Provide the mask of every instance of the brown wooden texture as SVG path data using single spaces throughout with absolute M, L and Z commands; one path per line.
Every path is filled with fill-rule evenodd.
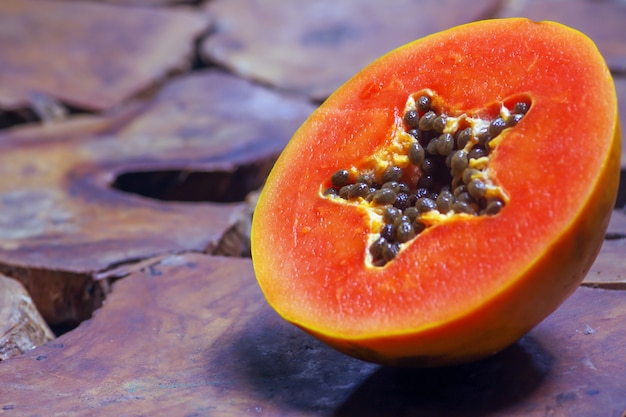
M 117 119 L 108 126 L 115 131 L 107 135 L 105 122 L 84 123 L 85 135 L 77 127 L 72 137 L 58 124 L 52 127 L 15 129 L 0 137 L 0 173 L 11 180 L 0 183 L 0 270 L 21 280 L 28 289 L 43 315 L 50 323 L 75 322 L 87 318 L 106 293 L 105 283 L 94 281 L 93 274 L 121 263 L 134 261 L 162 253 L 189 251 L 214 251 L 226 231 L 235 226 L 245 208 L 242 202 L 248 192 L 258 188 L 293 131 L 310 113 L 312 106 L 299 100 L 282 96 L 218 71 L 207 71 L 172 82 L 131 122 L 123 124 Z M 146 187 L 153 181 L 161 194 L 148 198 L 138 196 L 134 187 Z M 112 187 L 124 174 L 139 175 L 137 181 L 128 180 L 119 186 L 129 193 Z M 167 187 L 173 177 L 175 183 L 170 193 Z M 194 175 L 200 178 L 194 184 L 190 180 Z M 195 204 L 179 202 L 183 197 Z
M 626 318 L 626 292 L 581 288 L 561 308 L 513 346 L 488 360 L 458 367 L 424 370 L 401 370 L 364 363 L 335 352 L 278 317 L 265 302 L 256 283 L 250 260 L 192 255 L 162 257 L 116 283 L 105 307 L 74 331 L 28 353 L 0 364 L 0 407 L 5 415 L 116 415 L 137 416 L 141 415 L 292 416 L 407 416 L 411 415 L 446 416 L 561 416 L 565 417 L 618 416 L 626 407 L 626 346 L 623 342 L 623 322 Z
M 618 100 L 618 106 L 619 116 L 622 132 L 626 129 L 626 78 L 622 77 L 614 77 L 616 89 Z M 622 140 L 622 147 L 621 166 L 623 171 L 626 170 L 626 141 Z M 626 198 L 626 195 L 623 197 Z
M 378 0 L 367 0 L 296 2 L 288 0 L 213 0 L 207 4 L 207 9 L 216 21 L 216 31 L 203 42 L 202 51 L 207 58 L 227 67 L 240 76 L 261 81 L 281 88 L 298 91 L 318 100 L 323 99 L 364 66 L 381 55 L 412 40 L 452 26 L 489 16 L 499 5 L 499 0 L 476 0 L 468 8 L 463 0 L 403 0 L 386 2 L 383 8 Z
M 605 288 L 618 289 L 626 290 L 626 213 L 623 209 L 614 211 L 607 231 L 607 235 L 600 252 L 590 271 L 586 277 L 584 283 L 586 285 Z
M 172 9 L 116 7 L 90 2 L 12 0 L 0 2 L 0 94 L 0 108 L 15 108 L 28 106 L 34 94 L 45 93 L 75 106 L 98 110 L 108 109 L 121 103 L 161 81 L 169 73 L 189 67 L 193 50 L 193 40 L 211 25 L 207 15 Z
M 336 417 L 469 416 L 507 416 L 626 417 L 625 278 L 626 212 L 615 210 L 605 243 L 583 286 L 556 312 L 509 349 L 487 360 L 458 367 L 424 370 L 403 370 L 376 366 L 344 357 L 279 318 L 265 302 L 255 281 L 250 260 L 212 256 L 245 254 L 255 193 L 276 155 L 314 106 L 284 93 L 291 90 L 319 102 L 366 63 L 400 44 L 450 26 L 486 17 L 517 15 L 560 21 L 583 30 L 597 42 L 615 76 L 622 126 L 626 126 L 626 69 L 624 47 L 624 2 L 617 0 L 477 0 L 421 0 L 360 1 L 214 0 L 203 2 L 180 0 L 0 0 L 0 272 L 20 280 L 45 318 L 52 324 L 82 323 L 79 327 L 35 349 L 0 362 L 0 416 L 141 416 L 332 416 Z M 22 287 L 13 280 L 0 291 L 0 311 Z M 43 328 L 44 339 L 23 348 L 0 339 L 0 349 L 17 353 L 52 336 Z M 22 307 L 17 303 L 0 321 L 7 327 Z M 77 108 L 97 111 L 93 114 L 76 114 Z M 622 148 L 622 168 L 626 167 L 626 147 Z M 202 68 L 215 62 L 221 69 Z
M 524 16 L 536 21 L 545 20 L 553 20 L 577 29 L 585 33 L 595 42 L 611 70 L 618 73 L 624 73 L 626 69 L 626 27 L 622 24 L 626 19 L 626 2 L 615 0 L 594 1 L 590 0 L 528 0 L 524 1 L 508 1 L 498 16 L 503 17 Z
M 19 355 L 47 342 L 55 337 L 39 313 L 25 289 L 19 282 L 0 274 L 0 361 Z

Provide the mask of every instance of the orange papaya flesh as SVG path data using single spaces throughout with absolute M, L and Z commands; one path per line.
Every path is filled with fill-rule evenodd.
M 617 194 L 621 144 L 615 89 L 611 76 L 595 45 L 584 34 L 556 23 L 513 18 L 475 22 L 425 37 L 390 52 L 363 69 L 328 98 L 297 131 L 270 172 L 253 217 L 252 254 L 256 277 L 268 302 L 282 317 L 348 355 L 372 362 L 405 366 L 438 366 L 470 361 L 489 356 L 507 347 L 556 309 L 577 288 L 599 252 Z M 381 225 L 371 216 L 382 208 L 363 198 L 344 200 L 323 195 L 333 173 L 340 169 L 383 169 L 406 148 L 398 149 L 399 130 L 408 101 L 426 92 L 435 98 L 439 110 L 453 117 L 492 120 L 500 110 L 522 100 L 531 106 L 517 125 L 503 130 L 489 158 L 489 180 L 501 191 L 505 204 L 496 215 L 452 214 L 438 217 L 429 227 L 405 244 L 395 258 L 382 266 L 372 265 L 368 249 L 373 235 Z M 420 168 L 409 168 L 408 180 L 414 181 L 423 175 Z

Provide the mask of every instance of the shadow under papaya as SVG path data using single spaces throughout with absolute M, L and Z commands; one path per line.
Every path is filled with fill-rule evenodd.
M 494 356 L 477 362 L 449 367 L 420 369 L 381 367 L 364 381 L 333 414 L 334 417 L 360 416 L 392 417 L 413 416 L 448 417 L 492 416 L 507 409 L 523 400 L 539 387 L 552 368 L 554 359 L 532 335 L 526 335 L 515 344 Z
M 552 368 L 553 359 L 532 335 L 527 335 L 508 349 L 490 358 L 473 363 L 451 367 L 427 369 L 408 369 L 384 367 L 356 360 L 338 352 L 283 320 L 267 306 L 262 306 L 255 317 L 236 331 L 218 341 L 212 352 L 221 352 L 212 358 L 210 368 L 220 374 L 209 377 L 231 382 L 231 388 L 268 406 L 280 415 L 352 417 L 453 416 L 476 416 L 491 415 L 521 401 L 539 387 Z

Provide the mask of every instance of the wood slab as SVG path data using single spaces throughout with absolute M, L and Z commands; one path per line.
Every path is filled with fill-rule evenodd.
M 390 417 L 415 415 L 442 416 L 561 416 L 565 417 L 618 416 L 626 409 L 626 346 L 623 342 L 623 323 L 626 318 L 626 293 L 581 287 L 562 307 L 512 347 L 489 359 L 451 368 L 406 370 L 382 367 L 349 358 L 329 348 L 278 317 L 265 302 L 255 280 L 250 260 L 190 254 L 159 258 L 116 283 L 105 305 L 89 320 L 55 340 L 21 356 L 0 363 L 0 407 L 5 415 L 126 416 L 216 415 L 221 417 L 250 415 L 269 416 L 329 416 Z
M 626 212 L 623 208 L 614 211 L 609 224 L 606 237 L 599 254 L 584 281 L 584 285 L 601 288 L 626 290 Z
M 61 124 L 36 128 L 14 129 L 0 136 L 0 174 L 12 181 L 0 181 L 0 271 L 22 281 L 48 323 L 78 322 L 88 317 L 101 302 L 107 290 L 107 282 L 93 278 L 106 276 L 103 271 L 160 254 L 193 251 L 214 252 L 226 232 L 237 224 L 246 211 L 245 196 L 262 184 L 277 155 L 313 108 L 306 102 L 278 94 L 243 80 L 215 70 L 195 73 L 172 82 L 138 114 L 123 114 L 125 124 L 118 118 L 108 122 L 75 124 L 72 136 Z M 147 193 L 145 184 L 154 186 Z
M 38 312 L 25 288 L 16 280 L 0 275 L 0 361 L 19 355 L 55 338 L 53 334 L 46 323 Z
M 203 42 L 201 52 L 206 60 L 219 63 L 240 76 L 305 94 L 316 100 L 322 100 L 365 65 L 381 55 L 414 39 L 463 23 L 490 16 L 500 4 L 500 0 L 475 0 L 470 8 L 463 0 L 395 0 L 391 1 L 363 0 L 296 2 L 288 0 L 213 0 L 207 3 L 207 10 L 216 20 L 215 31 Z
M 613 72 L 620 73 L 626 72 L 626 27 L 623 23 L 626 19 L 626 4 L 622 1 L 564 0 L 528 0 L 524 1 L 507 1 L 497 17 L 507 17 L 520 16 L 527 17 L 533 20 L 553 20 L 577 29 L 588 35 L 596 44 L 606 60 L 609 67 Z
M 621 75 L 614 76 L 614 80 L 615 84 L 618 101 L 619 118 L 622 131 L 622 144 L 621 165 L 622 171 L 626 171 L 626 140 L 624 140 L 624 132 L 626 128 L 626 73 Z M 625 189 L 626 190 L 626 186 L 622 185 Z M 626 198 L 626 191 L 625 193 L 624 198 Z
M 191 63 L 194 39 L 210 27 L 209 15 L 176 9 L 118 7 L 92 2 L 74 2 L 46 0 L 13 0 L 0 2 L 0 97 L 0 108 L 11 109 L 30 106 L 34 94 L 44 93 L 74 106 L 92 110 L 110 109 L 162 81 L 170 73 L 188 68 Z

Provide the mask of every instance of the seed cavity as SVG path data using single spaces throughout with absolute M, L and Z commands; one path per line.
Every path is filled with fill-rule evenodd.
M 356 204 L 366 209 L 370 217 L 371 229 L 366 260 L 373 267 L 382 267 L 395 259 L 408 244 L 426 230 L 455 216 L 495 216 L 503 210 L 508 200 L 506 193 L 490 177 L 489 162 L 500 140 L 494 140 L 511 128 L 518 125 L 531 108 L 528 100 L 515 100 L 508 109 L 503 103 L 498 114 L 484 110 L 476 112 L 477 116 L 446 114 L 443 101 L 430 90 L 409 96 L 402 115 L 396 121 L 394 143 L 377 152 L 365 164 L 365 168 L 347 167 L 336 170 L 322 187 L 322 195 L 336 202 Z

